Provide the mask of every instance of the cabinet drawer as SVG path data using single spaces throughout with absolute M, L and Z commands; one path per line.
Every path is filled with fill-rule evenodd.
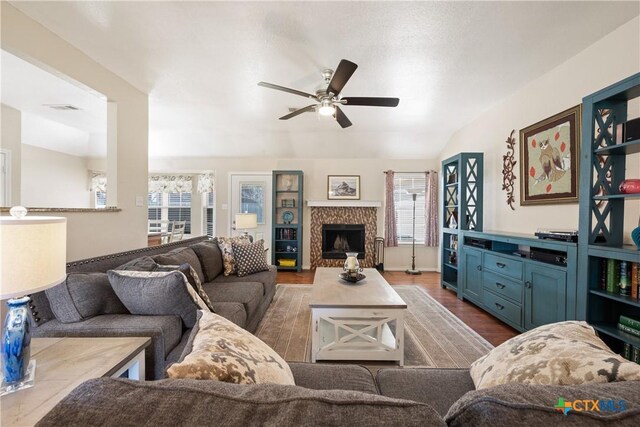
M 488 252 L 484 252 L 483 265 L 484 269 L 499 273 L 522 281 L 523 273 L 523 262 L 519 260 L 513 259 Z
M 488 271 L 483 271 L 483 285 L 485 289 L 495 292 L 501 296 L 509 298 L 519 303 L 522 303 L 522 284 L 516 281 L 511 280 Z
M 521 325 L 521 306 L 514 304 L 499 296 L 491 292 L 483 292 L 483 299 L 485 307 L 488 311 L 513 323 L 519 326 Z

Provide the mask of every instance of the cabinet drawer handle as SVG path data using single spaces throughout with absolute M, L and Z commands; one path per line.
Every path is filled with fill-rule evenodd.
M 497 267 L 502 268 L 506 267 L 506 264 L 499 262 L 497 262 L 496 265 Z
M 498 309 L 499 310 L 503 310 L 505 307 L 502 305 L 496 302 L 495 305 Z
M 479 265 L 476 267 L 478 271 L 482 271 L 482 269 L 481 265 Z
M 532 285 L 530 281 L 526 281 L 525 284 L 525 288 L 529 289 L 533 286 Z
M 500 289 L 504 289 L 506 287 L 505 285 L 498 282 L 496 282 L 496 286 Z

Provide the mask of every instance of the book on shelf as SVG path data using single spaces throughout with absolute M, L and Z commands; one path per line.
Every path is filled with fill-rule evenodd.
M 617 327 L 620 331 L 633 335 L 637 337 L 640 337 L 640 331 L 625 325 L 621 323 L 618 323 Z
M 635 319 L 624 315 L 620 315 L 619 319 L 619 323 L 628 327 L 635 329 L 635 330 L 640 331 L 640 320 Z
M 599 280 L 599 287 L 607 292 L 638 299 L 640 295 L 640 267 L 639 263 L 620 261 L 613 259 L 602 259 L 601 269 Z
M 618 272 L 619 274 L 618 265 L 618 261 L 614 259 L 607 259 L 607 282 L 606 291 L 612 293 L 618 293 L 618 277 L 619 279 Z

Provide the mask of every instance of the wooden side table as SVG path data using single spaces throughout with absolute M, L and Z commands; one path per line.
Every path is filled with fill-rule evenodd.
M 120 338 L 33 338 L 31 344 L 31 357 L 36 360 L 35 386 L 0 397 L 1 419 L 0 425 L 4 427 L 13 426 L 33 426 L 72 390 L 86 380 L 102 377 L 119 377 L 124 376 L 131 379 L 145 380 L 145 348 L 150 345 L 152 339 L 144 337 L 124 337 Z

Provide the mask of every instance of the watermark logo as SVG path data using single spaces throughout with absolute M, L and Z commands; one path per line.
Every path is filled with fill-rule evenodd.
M 560 397 L 554 407 L 557 411 L 561 412 L 566 416 L 570 411 L 581 412 L 623 412 L 627 407 L 626 401 L 622 400 L 618 401 L 612 400 L 597 400 L 587 399 L 570 401 L 566 401 L 564 398 Z

